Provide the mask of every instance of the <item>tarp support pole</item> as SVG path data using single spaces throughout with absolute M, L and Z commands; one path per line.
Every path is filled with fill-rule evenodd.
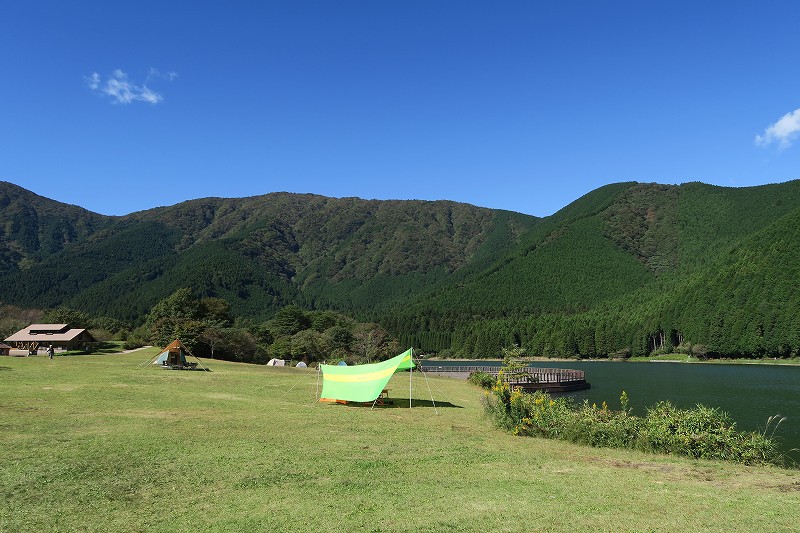
M 320 398 L 319 385 L 319 381 L 321 370 L 320 364 L 318 361 L 318 367 L 317 365 L 318 370 L 316 384 L 316 394 L 317 402 L 318 402 Z
M 411 349 L 411 358 L 412 364 L 409 370 L 410 371 L 409 378 L 409 408 L 413 407 L 412 406 L 412 390 L 413 364 L 413 346 Z

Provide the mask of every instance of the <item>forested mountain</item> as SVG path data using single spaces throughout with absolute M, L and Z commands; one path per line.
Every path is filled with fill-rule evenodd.
M 3 303 L 30 308 L 66 307 L 138 323 L 156 303 L 183 286 L 197 296 L 227 299 L 234 315 L 263 321 L 291 303 L 306 309 L 332 309 L 383 325 L 405 345 L 466 356 L 492 356 L 511 343 L 521 344 L 531 354 L 592 356 L 637 354 L 678 348 L 707 355 L 788 355 L 800 352 L 800 297 L 795 289 L 800 281 L 800 182 L 736 189 L 689 183 L 680 186 L 632 183 L 611 184 L 589 193 L 546 219 L 445 201 L 379 201 L 283 193 L 236 199 L 208 198 L 110 218 L 38 196 L 9 183 L 0 183 L 0 291 Z
M 13 229 L 27 222 L 27 233 L 7 232 L 8 237 L 0 244 L 0 255 L 16 258 L 15 250 L 28 250 L 27 255 L 0 265 L 0 293 L 5 301 L 21 307 L 46 307 L 65 306 L 122 319 L 137 321 L 156 303 L 184 285 L 202 296 L 216 296 L 229 300 L 235 313 L 264 319 L 291 302 L 309 308 L 375 309 L 401 302 L 427 288 L 446 283 L 451 275 L 469 265 L 507 252 L 521 236 L 538 221 L 535 217 L 444 201 L 374 201 L 282 193 L 239 199 L 207 198 L 118 217 L 105 217 L 43 199 L 10 183 L 2 183 L 0 194 L 21 199 L 13 207 L 0 210 L 0 223 Z M 93 231 L 74 231 L 57 246 L 50 245 L 51 227 L 61 211 L 66 224 L 89 226 Z
M 503 346 L 518 342 L 532 354 L 595 356 L 639 354 L 677 350 L 712 356 L 784 356 L 800 354 L 800 294 L 795 289 L 800 283 L 800 181 L 776 185 L 734 189 L 691 183 L 679 187 L 637 183 L 624 188 L 608 206 L 585 210 L 558 227 L 558 240 L 573 239 L 572 232 L 581 225 L 583 242 L 575 242 L 546 262 L 552 274 L 523 276 L 530 284 L 514 289 L 526 267 L 537 255 L 548 256 L 554 243 L 546 240 L 530 254 L 498 271 L 489 286 L 505 287 L 507 301 L 516 302 L 499 313 L 482 312 L 484 320 L 470 320 L 463 316 L 440 327 L 438 337 L 426 332 L 418 317 L 435 317 L 443 306 L 436 302 L 408 314 L 396 313 L 394 330 L 418 332 L 402 339 L 415 345 L 431 343 L 441 350 L 450 347 L 457 354 L 495 353 Z M 465 295 L 481 295 L 470 305 L 494 307 L 489 291 L 470 290 Z M 570 290 L 563 289 L 562 281 L 577 275 L 582 279 Z M 537 308 L 521 301 L 533 293 Z M 615 286 L 611 280 L 616 276 L 628 288 Z M 625 260 L 616 257 L 620 250 L 627 252 Z M 631 258 L 638 263 L 641 269 L 631 268 Z M 616 247 L 603 248 L 610 240 Z
M 111 218 L 90 212 L 79 207 L 53 201 L 6 182 L 0 182 L 0 271 L 7 271 L 30 266 L 74 243 L 79 242 L 101 229 Z

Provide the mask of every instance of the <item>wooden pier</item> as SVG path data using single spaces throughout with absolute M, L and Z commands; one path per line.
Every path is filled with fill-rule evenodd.
M 590 385 L 585 378 L 585 372 L 580 370 L 553 368 L 544 368 L 524 367 L 514 377 L 504 374 L 504 379 L 512 388 L 520 388 L 528 393 L 538 390 L 544 390 L 548 392 L 567 392 L 588 389 Z M 479 365 L 447 366 L 439 366 L 426 364 L 421 366 L 422 371 L 446 375 L 457 375 L 465 377 L 474 372 L 484 372 L 496 377 L 502 368 Z

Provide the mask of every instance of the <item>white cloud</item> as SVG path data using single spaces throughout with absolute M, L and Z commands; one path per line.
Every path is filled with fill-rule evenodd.
M 99 88 L 100 82 L 100 77 L 98 73 L 94 72 L 91 76 L 84 77 L 90 89 L 95 90 Z
M 763 135 L 757 135 L 755 139 L 755 143 L 760 146 L 767 146 L 773 142 L 777 143 L 781 149 L 789 147 L 794 139 L 800 134 L 800 109 L 796 109 L 780 118 L 779 120 L 765 129 Z
M 163 96 L 149 87 L 148 84 L 155 79 L 164 79 L 170 81 L 174 80 L 178 75 L 173 72 L 162 74 L 157 70 L 151 68 L 146 79 L 141 85 L 130 81 L 127 74 L 120 69 L 115 69 L 109 77 L 103 81 L 100 75 L 96 72 L 85 78 L 90 89 L 111 98 L 113 103 L 129 104 L 138 101 L 156 104 L 163 101 Z
M 145 81 L 147 83 L 154 79 L 160 78 L 165 79 L 169 81 L 172 81 L 178 77 L 177 73 L 171 71 L 166 73 L 162 73 L 155 68 L 151 68 Z

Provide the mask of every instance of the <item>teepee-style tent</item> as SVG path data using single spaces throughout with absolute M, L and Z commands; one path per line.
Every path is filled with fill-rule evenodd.
M 176 339 L 159 354 L 153 362 L 154 365 L 171 366 L 187 366 L 186 355 L 186 348 L 180 341 Z
M 176 339 L 159 353 L 155 358 L 151 359 L 150 363 L 154 365 L 159 365 L 164 368 L 175 369 L 194 369 L 198 366 L 203 370 L 208 370 L 208 368 L 204 367 L 198 358 L 192 354 L 190 350 L 178 339 Z M 187 356 L 196 360 L 196 362 L 188 362 Z

